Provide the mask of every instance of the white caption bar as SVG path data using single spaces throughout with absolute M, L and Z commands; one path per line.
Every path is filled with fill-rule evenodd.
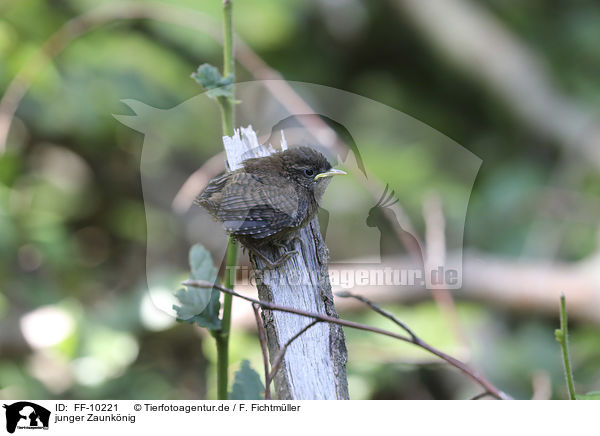
M 343 402 L 307 401 L 108 401 L 67 401 L 5 400 L 0 402 L 4 407 L 0 414 L 0 434 L 31 435 L 96 435 L 119 434 L 170 435 L 181 432 L 188 434 L 228 434 L 252 435 L 279 434 L 372 434 L 379 431 L 389 434 L 418 434 L 471 435 L 542 434 L 549 435 L 586 434 L 590 428 L 596 428 L 597 412 L 600 403 L 595 401 L 350 401 Z

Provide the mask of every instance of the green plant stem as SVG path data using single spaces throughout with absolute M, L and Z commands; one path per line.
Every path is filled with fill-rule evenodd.
M 231 101 L 224 97 L 219 97 L 218 100 L 219 106 L 221 110 L 222 128 L 223 135 L 229 136 L 233 136 L 234 132 L 233 125 L 234 125 L 233 106 Z
M 223 302 L 223 313 L 221 330 L 215 335 L 217 350 L 217 391 L 218 399 L 223 400 L 228 399 L 229 340 L 231 323 L 232 295 L 225 295 Z M 234 73 L 233 41 L 232 0 L 223 0 L 224 42 L 223 48 L 224 58 L 223 74 L 224 77 Z M 237 263 L 237 243 L 230 237 L 228 241 L 224 276 L 221 280 L 227 288 L 233 288 L 235 280 L 235 267 Z M 222 97 L 218 100 L 221 111 L 223 135 L 233 136 L 234 130 L 234 119 L 233 102 L 229 99 Z
M 233 29 L 232 14 L 233 0 L 223 0 L 223 9 L 224 31 L 224 64 L 223 77 L 234 73 L 234 65 L 235 67 L 233 52 Z
M 568 349 L 568 332 L 567 319 L 566 302 L 564 294 L 561 294 L 560 301 L 561 305 L 560 312 L 560 322 L 561 328 L 555 333 L 562 350 L 565 373 L 566 381 L 569 393 L 570 400 L 575 400 L 576 396 L 574 386 L 573 376 L 571 366 Z
M 220 400 L 224 400 L 228 399 L 228 361 L 229 355 L 228 350 L 229 340 L 228 335 L 218 331 L 215 336 L 217 352 L 217 398 Z
M 217 391 L 218 399 L 223 400 L 228 399 L 228 377 L 229 355 L 228 351 L 231 321 L 232 296 L 225 294 L 223 302 L 223 316 L 221 325 L 221 329 L 215 337 L 217 346 Z M 234 240 L 230 238 L 227 246 L 226 265 L 224 276 L 222 280 L 226 286 L 232 288 L 235 281 L 235 267 L 237 263 L 237 245 Z
M 235 61 L 233 53 L 233 25 L 232 16 L 233 0 L 223 0 L 224 41 L 223 48 L 223 77 L 226 77 L 231 74 L 235 75 Z M 232 136 L 234 132 L 234 119 L 233 102 L 229 99 L 221 96 L 218 100 L 221 108 L 223 135 Z

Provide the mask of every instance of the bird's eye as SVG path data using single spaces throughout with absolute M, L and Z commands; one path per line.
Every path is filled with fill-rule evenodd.
M 313 176 L 314 175 L 314 171 L 311 169 L 305 169 L 304 172 L 305 175 L 309 177 Z

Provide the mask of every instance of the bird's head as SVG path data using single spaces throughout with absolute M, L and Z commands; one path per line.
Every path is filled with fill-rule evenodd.
M 320 200 L 332 176 L 346 174 L 346 172 L 332 168 L 331 164 L 322 153 L 309 147 L 302 146 L 288 149 L 262 158 L 250 159 L 244 162 L 245 170 L 265 172 L 268 172 L 274 175 L 281 176 L 313 192 L 316 199 Z

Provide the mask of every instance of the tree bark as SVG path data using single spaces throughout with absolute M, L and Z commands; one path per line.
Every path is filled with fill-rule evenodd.
M 274 381 L 277 399 L 349 399 L 346 374 L 347 351 L 343 329 L 339 326 L 323 323 L 317 323 L 292 342 L 288 347 Z M 251 256 L 260 299 L 280 305 L 338 317 L 334 306 L 328 271 L 329 252 L 321 236 L 317 218 L 300 231 L 299 237 L 302 242 L 294 241 L 298 254 L 290 258 L 281 266 L 267 271 L 262 260 Z M 313 320 L 293 314 L 264 310 L 263 317 L 271 363 L 273 363 L 286 343 Z M 275 151 L 271 148 L 259 145 L 255 132 L 249 127 L 240 129 L 233 138 L 223 137 L 230 170 L 236 170 L 245 158 L 265 156 Z M 278 259 L 284 250 L 280 248 L 270 247 L 262 251 L 270 259 Z

